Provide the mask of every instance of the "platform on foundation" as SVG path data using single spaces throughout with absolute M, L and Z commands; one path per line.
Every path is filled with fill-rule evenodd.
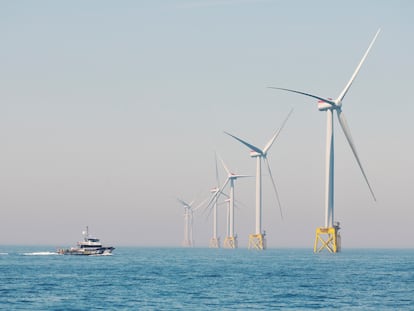
M 209 244 L 209 248 L 220 248 L 220 239 L 218 238 L 211 238 Z
M 238 248 L 238 244 L 237 237 L 226 237 L 224 241 L 223 246 L 225 248 L 229 248 L 234 249 Z
M 249 240 L 248 249 L 266 250 L 266 242 L 265 235 L 263 234 L 250 234 L 249 236 Z
M 320 227 L 316 229 L 315 239 L 314 246 L 314 253 L 320 252 L 325 249 L 332 253 L 336 253 L 341 251 L 341 237 L 339 231 L 340 227 L 339 225 L 332 227 Z

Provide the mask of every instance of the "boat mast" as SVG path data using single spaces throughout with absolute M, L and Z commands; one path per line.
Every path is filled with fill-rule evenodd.
M 87 241 L 89 237 L 89 230 L 87 225 L 86 227 L 86 231 L 83 231 L 82 233 L 84 237 L 84 240 Z

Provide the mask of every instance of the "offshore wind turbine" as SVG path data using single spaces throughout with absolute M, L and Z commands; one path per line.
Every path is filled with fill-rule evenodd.
M 194 247 L 193 232 L 193 213 L 195 209 L 193 207 L 194 201 L 188 203 L 185 201 L 181 199 L 177 198 L 178 202 L 184 207 L 184 237 L 183 241 L 182 246 L 187 247 Z
M 230 191 L 228 204 L 228 213 L 227 218 L 228 216 L 227 229 L 227 235 L 224 240 L 223 247 L 228 248 L 237 248 L 238 244 L 237 237 L 234 232 L 234 200 L 235 202 L 234 188 L 235 182 L 238 178 L 249 177 L 251 176 L 245 175 L 235 174 L 230 171 L 222 159 L 220 158 L 223 166 L 227 174 L 227 178 L 221 187 L 216 193 L 214 200 L 216 201 L 227 185 L 229 183 Z
M 261 164 L 262 160 L 265 162 L 269 173 L 276 196 L 281 216 L 283 218 L 281 206 L 279 196 L 277 191 L 276 184 L 273 177 L 270 166 L 267 156 L 269 150 L 280 133 L 293 111 L 293 108 L 287 116 L 281 126 L 276 132 L 263 149 L 257 147 L 244 140 L 233 135 L 227 132 L 224 132 L 228 135 L 232 137 L 240 142 L 251 150 L 250 156 L 256 159 L 256 207 L 255 214 L 256 218 L 255 223 L 255 233 L 249 235 L 249 248 L 255 248 L 261 250 L 265 249 L 266 247 L 265 233 L 262 230 L 262 175 Z
M 340 251 L 341 245 L 341 240 L 339 232 L 339 222 L 334 223 L 334 144 L 333 121 L 334 110 L 336 111 L 339 123 L 352 151 L 371 194 L 375 202 L 376 200 L 375 196 L 358 156 L 355 145 L 342 109 L 342 103 L 345 96 L 349 90 L 361 67 L 364 62 L 380 31 L 379 28 L 353 74 L 343 90 L 335 100 L 314 95 L 296 90 L 276 87 L 270 87 L 272 88 L 300 94 L 317 99 L 318 101 L 318 109 L 321 111 L 326 111 L 327 118 L 326 133 L 326 145 L 325 190 L 325 226 L 316 229 L 314 248 L 314 252 L 319 252 L 325 248 L 332 252 Z M 321 246 L 318 245 L 321 241 Z

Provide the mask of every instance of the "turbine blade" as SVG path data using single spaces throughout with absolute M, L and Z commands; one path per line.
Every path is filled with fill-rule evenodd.
M 284 127 L 287 121 L 293 112 L 294 109 L 292 108 L 283 122 L 281 126 L 277 131 L 270 141 L 267 144 L 263 150 L 263 153 L 266 154 L 268 150 L 269 150 L 276 139 Z
M 179 198 L 177 198 L 177 201 L 186 207 L 189 206 L 187 207 L 191 206 L 183 200 Z
M 217 193 L 221 194 L 226 186 L 230 180 L 230 178 L 227 178 L 225 182 Z
M 220 183 L 219 182 L 219 175 L 217 161 L 217 154 L 215 151 L 215 165 L 216 181 L 216 187 L 218 188 Z
M 195 211 L 202 207 L 207 202 L 208 198 L 207 198 L 202 201 L 195 207 L 193 208 L 191 205 L 191 210 L 194 211 Z
M 223 132 L 226 134 L 232 137 L 240 142 L 252 150 L 260 154 L 263 154 L 263 151 L 257 147 L 237 137 L 227 132 Z
M 229 194 L 228 196 L 225 192 L 221 192 L 220 195 L 222 195 L 227 198 L 229 198 Z
M 381 29 L 378 29 L 378 30 L 374 37 L 365 53 L 357 67 L 355 71 L 351 77 L 348 83 L 345 87 L 344 89 L 339 96 L 337 101 L 339 102 L 343 100 L 343 99 L 347 93 L 357 75 L 369 52 L 370 52 L 370 50 L 376 40 L 376 39 L 379 34 Z
M 208 210 L 211 210 L 211 208 L 209 208 L 211 204 L 216 200 L 214 199 L 218 199 L 217 196 L 217 192 L 216 192 L 212 194 L 208 202 L 204 207 L 202 213 L 202 214 L 206 214 L 204 213 Z M 208 216 L 210 213 L 209 211 L 209 213 Z
M 211 197 L 207 204 L 206 204 L 204 208 L 203 213 L 203 215 L 206 211 L 211 209 L 210 207 L 212 203 L 213 203 L 217 196 L 218 195 L 216 191 Z
M 267 87 L 270 88 L 275 89 L 282 90 L 299 94 L 311 97 L 317 99 L 333 106 L 336 106 L 335 102 L 332 100 L 325 98 L 314 95 L 307 93 L 290 89 L 275 87 Z
M 254 177 L 250 175 L 243 175 L 235 174 L 230 177 L 231 178 L 235 179 L 249 177 Z
M 210 218 L 212 210 L 213 210 L 213 208 L 209 208 L 208 211 L 208 215 L 207 213 L 206 219 Z M 203 213 L 204 214 L 206 210 L 204 210 Z
M 219 158 L 224 168 L 227 173 L 228 176 L 232 175 L 232 174 L 224 162 L 222 158 L 218 155 Z
M 276 186 L 276 184 L 273 177 L 269 162 L 266 156 L 264 159 L 267 166 L 272 183 L 275 193 L 279 208 L 281 217 L 283 221 L 282 207 L 280 201 L 278 192 Z
M 363 168 L 357 153 L 355 145 L 351 135 L 350 130 L 344 115 L 342 111 L 341 110 L 337 110 L 338 119 L 342 129 L 349 144 L 357 162 L 359 166 L 363 176 L 367 184 L 373 198 L 376 202 L 376 198 Z
M 239 205 L 245 208 L 248 208 L 248 206 L 242 202 L 238 200 L 235 199 L 234 201 L 235 207 L 238 207 Z
M 214 193 L 208 202 L 208 204 L 207 204 L 205 209 L 209 209 L 211 205 L 217 197 L 218 200 L 218 198 L 229 181 L 231 179 L 229 178 L 228 177 L 222 187 L 218 191 Z

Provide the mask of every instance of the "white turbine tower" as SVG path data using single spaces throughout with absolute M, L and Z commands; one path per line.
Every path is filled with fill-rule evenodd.
M 227 173 L 227 178 L 222 186 L 216 193 L 215 199 L 216 203 L 218 198 L 228 184 L 230 184 L 230 192 L 228 204 L 228 214 L 227 231 L 227 235 L 223 243 L 223 247 L 228 248 L 237 248 L 238 244 L 237 237 L 234 232 L 234 203 L 235 199 L 234 192 L 234 183 L 238 178 L 251 177 L 247 175 L 241 175 L 232 173 L 225 164 L 221 157 L 220 159 L 224 168 Z
M 192 247 L 194 246 L 193 233 L 193 213 L 195 209 L 194 209 L 192 205 L 193 205 L 194 201 L 188 203 L 183 200 L 178 198 L 178 202 L 183 205 L 184 209 L 184 239 L 182 245 L 185 247 Z
M 216 180 L 216 186 L 210 190 L 213 196 L 213 235 L 211 239 L 210 240 L 209 247 L 212 248 L 220 248 L 220 240 L 218 236 L 217 237 L 218 217 L 218 209 L 217 211 L 218 205 L 218 200 L 219 196 L 217 195 L 219 190 L 220 185 L 219 182 L 219 177 L 217 163 L 217 156 L 215 153 L 215 160 Z
M 326 248 L 331 252 L 335 252 L 340 251 L 340 244 L 339 223 L 334 223 L 334 146 L 333 117 L 334 111 L 336 111 L 339 122 L 353 153 L 374 200 L 376 199 L 357 153 L 356 148 L 344 115 L 342 111 L 342 102 L 359 71 L 378 35 L 380 31 L 380 28 L 375 35 L 369 46 L 349 81 L 338 97 L 334 100 L 290 89 L 274 87 L 270 87 L 272 88 L 292 92 L 318 99 L 318 109 L 321 111 L 326 111 L 327 115 L 326 158 L 325 193 L 325 227 L 317 228 L 314 246 L 314 252 L 318 252 Z M 319 242 L 321 242 L 321 246 L 319 248 Z M 326 239 L 322 238 L 325 234 Z
M 226 199 L 225 202 L 227 206 L 226 217 L 226 237 L 230 236 L 230 208 L 231 204 L 230 203 L 230 199 Z
M 240 142 L 246 146 L 251 150 L 251 157 L 256 158 L 256 208 L 255 215 L 256 213 L 255 233 L 249 235 L 249 248 L 255 248 L 261 250 L 265 249 L 266 247 L 265 235 L 262 231 L 262 179 L 261 164 L 262 160 L 266 163 L 267 167 L 272 183 L 276 196 L 281 215 L 282 217 L 282 211 L 278 193 L 276 188 L 276 184 L 273 177 L 270 166 L 267 156 L 268 152 L 271 147 L 286 123 L 293 111 L 293 108 L 287 116 L 279 130 L 276 132 L 263 149 L 261 149 L 229 133 L 225 132 L 228 135 L 232 137 Z

